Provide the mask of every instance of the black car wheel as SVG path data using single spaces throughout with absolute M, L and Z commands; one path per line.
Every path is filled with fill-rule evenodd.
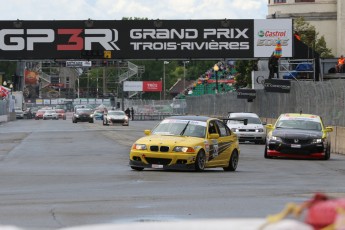
M 204 151 L 202 149 L 197 155 L 195 163 L 195 171 L 199 171 L 199 172 L 204 170 L 206 162 L 206 156 Z
M 326 151 L 325 152 L 324 160 L 329 160 L 330 158 L 331 151 L 330 148 L 330 143 L 327 147 Z
M 239 158 L 238 152 L 235 149 L 232 153 L 230 158 L 228 167 L 223 167 L 224 171 L 235 171 L 237 169 Z
M 131 168 L 134 170 L 141 171 L 145 168 L 139 167 L 131 166 Z
M 269 159 L 273 158 L 269 156 L 268 157 L 267 150 L 267 144 L 265 147 L 264 154 L 264 158 Z

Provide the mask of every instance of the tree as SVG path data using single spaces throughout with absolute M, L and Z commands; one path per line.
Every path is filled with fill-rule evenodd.
M 328 58 L 333 57 L 331 49 L 328 48 L 323 35 L 319 37 L 318 38 L 319 34 L 316 30 L 314 26 L 307 22 L 305 20 L 303 17 L 299 17 L 301 18 L 294 19 L 293 24 L 294 22 L 294 33 L 299 35 L 301 41 L 307 45 L 312 48 L 319 54 L 321 58 Z

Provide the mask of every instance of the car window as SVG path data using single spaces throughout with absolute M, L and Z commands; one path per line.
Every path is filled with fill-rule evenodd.
M 292 120 L 279 120 L 277 123 L 276 127 L 279 128 L 290 128 L 295 129 L 312 130 L 319 131 L 322 129 L 321 124 L 320 122 L 305 120 L 297 120 L 290 119 Z
M 176 135 L 187 136 L 200 137 L 204 137 L 205 135 L 206 126 L 206 122 L 189 120 L 181 120 L 167 119 L 165 120 L 164 120 L 155 127 L 152 131 L 153 134 L 168 135 Z
M 125 113 L 121 111 L 110 111 L 109 110 L 108 115 L 125 115 Z
M 261 120 L 259 118 L 255 117 L 233 117 L 231 118 L 242 119 L 246 119 L 248 120 L 248 124 L 262 124 Z M 228 124 L 243 124 L 243 121 L 235 120 L 228 120 Z
M 219 131 L 220 136 L 230 136 L 231 134 L 230 130 L 224 123 L 220 121 L 216 121 L 217 125 L 218 125 Z
M 216 126 L 215 121 L 211 121 L 209 122 L 208 133 L 211 134 L 217 134 L 217 130 Z

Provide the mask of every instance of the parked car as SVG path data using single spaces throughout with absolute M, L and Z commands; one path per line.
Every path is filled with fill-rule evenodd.
M 104 113 L 103 120 L 103 125 L 116 124 L 120 124 L 124 126 L 128 126 L 129 124 L 129 119 L 127 115 L 126 115 L 124 111 L 118 110 L 110 110 L 106 113 Z
M 286 114 L 281 114 L 274 125 L 268 123 L 266 126 L 268 130 L 264 156 L 266 158 L 280 157 L 289 158 L 296 158 L 319 159 L 327 160 L 330 159 L 331 149 L 331 140 L 328 133 L 333 131 L 333 128 L 329 126 L 325 127 L 320 116 L 312 114 L 292 113 L 284 113 Z
M 59 117 L 58 113 L 54 110 L 45 110 L 45 113 L 43 115 L 43 120 L 47 120 L 49 119 L 54 120 L 58 120 L 59 118 Z
M 64 109 L 55 109 L 55 110 L 58 115 L 59 120 L 61 117 L 61 119 L 66 120 L 66 114 Z
M 237 135 L 232 132 L 223 120 L 204 116 L 173 116 L 163 119 L 152 131 L 145 130 L 146 137 L 139 138 L 132 146 L 129 157 L 129 164 L 132 169 L 140 171 L 145 168 L 183 170 L 189 170 L 202 171 L 206 168 L 221 167 L 226 171 L 235 171 L 237 167 L 239 159 L 240 151 Z
M 24 117 L 24 112 L 21 108 L 17 107 L 16 107 L 14 111 L 15 111 L 16 117 L 16 119 L 23 119 Z
M 258 115 L 254 113 L 240 112 L 232 112 L 228 114 L 228 118 L 248 119 L 247 120 L 247 125 L 243 125 L 243 121 L 237 120 L 229 120 L 227 121 L 227 125 L 231 130 L 232 131 L 237 134 L 238 137 L 240 142 L 243 142 L 248 141 L 253 142 L 257 144 L 264 144 L 266 140 L 266 129 L 264 125 L 266 125 L 266 123 L 262 122 Z
M 94 121 L 91 115 L 93 111 L 93 110 L 86 108 L 76 108 L 75 112 L 73 113 L 72 120 L 73 123 L 81 122 L 85 122 L 94 123 Z

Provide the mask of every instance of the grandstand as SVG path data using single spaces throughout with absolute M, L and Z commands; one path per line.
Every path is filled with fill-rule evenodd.
M 209 69 L 203 74 L 194 82 L 193 86 L 188 88 L 188 96 L 198 96 L 206 94 L 216 94 L 216 75 L 218 80 L 218 90 L 217 88 L 218 93 L 226 92 L 231 91 L 235 91 L 234 85 L 235 81 L 234 77 L 237 72 L 235 69 L 234 62 L 230 61 L 226 63 L 223 62 L 219 62 L 215 64 L 219 67 L 219 71 L 214 71 L 213 67 Z

